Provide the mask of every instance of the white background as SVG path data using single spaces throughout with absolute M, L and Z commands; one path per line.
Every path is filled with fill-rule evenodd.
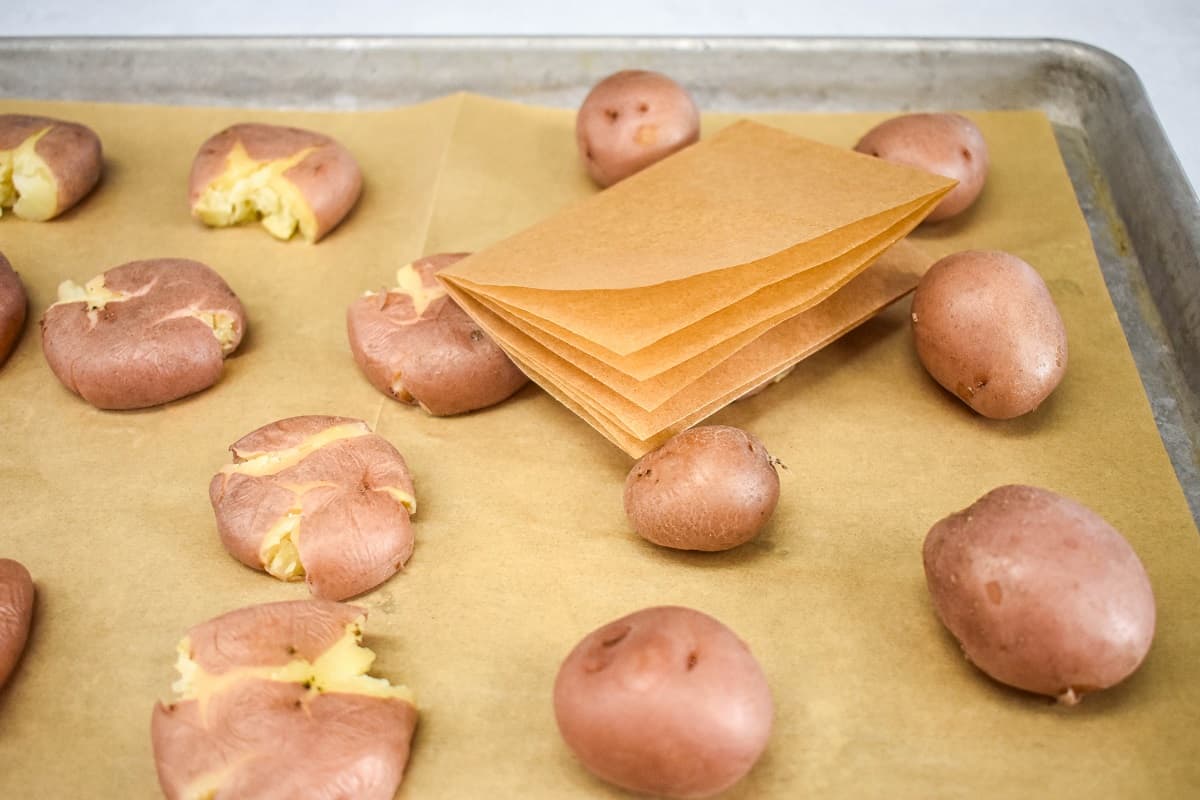
M 1011 0 L 1001 3 L 961 0 L 928 0 L 890 3 L 861 0 L 722 2 L 715 0 L 601 0 L 583 3 L 566 0 L 528 0 L 522 3 L 439 0 L 418 3 L 377 0 L 162 0 L 8 0 L 0 17 L 0 34 L 15 36 L 109 35 L 428 34 L 511 34 L 879 35 L 1068 38 L 1100 46 L 1128 61 L 1140 76 L 1194 187 L 1200 184 L 1200 30 L 1200 0 L 1061 0 Z

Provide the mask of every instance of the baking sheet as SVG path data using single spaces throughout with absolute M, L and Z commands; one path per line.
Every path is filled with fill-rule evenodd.
M 574 416 L 532 388 L 498 408 L 451 420 L 433 420 L 381 397 L 356 373 L 341 327 L 345 306 L 363 289 L 387 283 L 398 264 L 426 251 L 491 240 L 554 209 L 555 195 L 524 196 L 519 184 L 495 185 L 495 206 L 522 212 L 461 218 L 437 181 L 459 136 L 454 122 L 471 97 L 461 95 L 404 110 L 359 116 L 253 114 L 319 128 L 341 138 L 363 162 L 367 194 L 349 223 L 316 247 L 277 243 L 260 230 L 206 231 L 186 219 L 182 190 L 192 151 L 213 129 L 247 116 L 243 111 L 71 107 L 4 102 L 5 110 L 50 110 L 94 124 L 106 142 L 110 169 L 100 193 L 60 222 L 41 226 L 0 219 L 0 246 L 28 281 L 35 318 L 64 277 L 85 278 L 124 259 L 189 254 L 221 270 L 248 308 L 251 335 L 214 390 L 161 409 L 119 415 L 92 410 L 67 394 L 46 370 L 32 329 L 0 376 L 0 475 L 11 522 L 0 537 L 6 554 L 26 562 L 39 584 L 39 603 L 31 649 L 0 704 L 0 796 L 154 796 L 147 724 L 151 705 L 169 692 L 174 644 L 187 626 L 235 606 L 306 594 L 237 565 L 218 545 L 204 490 L 230 442 L 260 423 L 291 414 L 328 412 L 364 417 L 402 450 L 414 469 L 420 506 L 417 550 L 407 571 L 359 601 L 371 610 L 367 641 L 380 655 L 376 672 L 414 687 L 423 713 L 402 797 L 617 796 L 574 764 L 555 732 L 548 698 L 557 664 L 579 637 L 601 623 L 645 605 L 681 602 L 717 615 L 747 640 L 765 668 L 777 703 L 777 728 L 763 762 L 728 796 L 878 795 L 1113 796 L 1185 794 L 1200 783 L 1200 748 L 1190 733 L 1200 691 L 1187 677 L 1200 652 L 1200 615 L 1190 593 L 1200 542 L 1163 450 L 1047 121 L 1037 113 L 976 113 L 991 147 L 994 171 L 979 206 L 963 219 L 921 236 L 921 246 L 939 253 L 970 246 L 1010 249 L 1039 266 L 1062 310 L 1072 344 L 1067 379 L 1038 415 L 1004 424 L 978 419 L 929 380 L 913 357 L 904 303 L 810 359 L 779 385 L 722 413 L 717 421 L 749 427 L 785 462 L 783 500 L 766 533 L 752 544 L 718 557 L 658 550 L 629 534 L 619 497 L 629 461 Z M 1160 605 L 1159 634 L 1146 666 L 1125 684 L 1070 711 L 992 684 L 968 667 L 932 615 L 921 578 L 920 541 L 931 523 L 996 485 L 1014 480 L 1041 484 L 1081 499 L 1124 531 L 1148 566 Z M 758 115 L 758 119 L 843 146 L 884 115 Z M 545 137 L 570 136 L 570 110 L 535 114 Z M 497 111 L 491 131 L 514 123 Z M 730 119 L 711 114 L 705 130 Z

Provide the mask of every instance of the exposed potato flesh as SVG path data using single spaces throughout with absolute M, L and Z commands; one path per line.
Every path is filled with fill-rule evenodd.
M 68 280 L 59 285 L 58 300 L 49 307 L 42 319 L 43 349 L 50 367 L 66 387 L 101 409 L 141 408 L 165 403 L 212 386 L 221 375 L 224 359 L 238 347 L 245 329 L 245 314 L 239 300 L 222 278 L 203 263 L 181 259 L 154 259 L 121 265 L 80 284 Z
M 45 221 L 53 216 L 57 205 L 58 187 L 50 168 L 36 152 L 37 142 L 50 131 L 52 126 L 48 125 L 30 136 L 14 149 L 0 152 L 0 216 L 5 208 L 11 208 L 18 217 L 34 221 Z
M 376 655 L 362 644 L 363 611 L 357 607 L 322 601 L 293 601 L 242 608 L 193 627 L 177 647 L 177 700 L 154 709 L 151 731 L 158 777 L 167 798 L 249 797 L 284 800 L 298 797 L 391 800 L 403 776 L 417 714 L 411 690 L 368 675 Z
M 463 258 L 467 254 L 445 253 L 425 257 L 398 269 L 396 287 L 382 292 L 367 292 L 347 309 L 347 333 L 355 361 L 374 387 L 401 402 L 420 405 L 426 412 L 439 417 L 479 410 L 507 399 L 529 381 L 499 346 L 450 298 L 435 276 L 439 270 Z
M 215 227 L 231 226 L 258 219 L 275 238 L 288 240 L 298 228 L 305 240 L 313 241 L 316 228 L 315 218 L 295 186 L 282 177 L 285 172 L 306 158 L 315 148 L 305 148 L 291 157 L 264 161 L 251 160 L 242 144 L 238 141 L 229 155 L 226 171 L 218 180 L 208 186 L 193 209 L 205 224 Z
M 240 561 L 284 581 L 304 579 L 315 595 L 338 600 L 366 591 L 391 577 L 409 559 L 414 545 L 410 517 L 417 507 L 411 479 L 401 454 L 360 420 L 313 416 L 282 420 L 255 431 L 233 445 L 234 461 L 217 472 L 210 485 L 210 495 L 223 545 Z
M 101 145 L 97 135 L 83 125 L 49 118 L 15 114 L 0 114 L 0 216 L 9 208 L 19 218 L 34 221 L 47 221 L 67 210 L 89 193 L 99 180 L 102 167 Z
M 362 175 L 352 155 L 334 139 L 316 132 L 282 126 L 246 123 L 226 128 L 203 143 L 194 160 L 189 181 L 189 201 L 192 215 L 208 226 L 223 227 L 259 220 L 273 237 L 287 241 L 298 231 L 303 239 L 313 243 L 337 226 L 353 207 L 362 189 Z

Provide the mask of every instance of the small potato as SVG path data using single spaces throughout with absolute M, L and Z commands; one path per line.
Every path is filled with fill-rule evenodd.
M 966 509 L 935 523 L 924 541 L 923 558 L 928 587 L 939 618 L 959 641 L 970 661 L 999 682 L 1074 704 L 1086 693 L 1114 686 L 1135 671 L 1146 656 L 1154 634 L 1156 616 L 1154 596 L 1144 567 L 1126 540 L 1100 516 L 1075 501 L 1043 489 L 1016 485 L 994 489 Z
M 706 614 L 683 607 L 657 607 L 641 610 L 603 626 L 585 637 L 562 663 L 554 687 L 554 706 L 557 723 L 565 742 L 588 770 L 605 780 L 632 791 L 675 798 L 704 798 L 729 788 L 748 773 L 767 746 L 773 720 L 773 702 L 764 673 L 747 646 L 729 628 Z
M 242 608 L 193 627 L 177 647 L 180 679 L 173 687 L 180 695 L 173 703 L 155 705 L 150 726 L 156 768 L 161 788 L 169 800 L 218 797 L 287 800 L 294 798 L 351 798 L 367 800 L 392 800 L 402 779 L 418 715 L 411 690 L 368 675 L 376 654 L 362 645 L 363 609 L 328 601 L 290 601 Z
M 4 254 L 0 252 L 0 366 L 5 362 L 15 346 L 23 329 L 26 317 L 27 305 L 27 296 L 18 275 L 13 269 Z
M 436 416 L 454 415 L 487 407 L 505 400 L 529 381 L 493 340 L 449 297 L 434 275 L 467 254 L 440 254 L 425 257 L 398 270 L 396 288 L 381 292 L 369 292 L 351 305 L 347 313 L 347 334 L 356 363 L 374 387 L 401 402 L 418 404 L 427 412 Z
M 926 218 L 929 223 L 954 217 L 972 205 L 982 190 L 986 179 L 989 163 L 987 146 L 981 132 L 975 124 L 961 115 L 945 113 L 921 113 L 901 116 L 885 121 L 868 132 L 855 146 L 856 151 L 944 176 L 958 181 L 958 185 L 950 191 Z
M 0 558 L 0 690 L 4 686 L 12 673 L 24 649 L 30 629 L 35 598 L 35 589 L 31 576 L 25 567 L 17 561 Z
M 730 549 L 754 538 L 772 514 L 779 499 L 780 484 L 774 461 L 758 438 L 737 428 L 725 426 L 701 426 L 682 432 L 636 462 L 627 477 L 624 492 L 624 509 L 637 534 L 658 545 L 687 550 L 718 551 Z
M 13 114 L 0 114 L 0 216 L 7 207 L 19 218 L 35 221 L 44 221 L 54 218 L 75 205 L 95 187 L 102 173 L 102 149 L 100 140 L 94 131 L 80 124 L 50 118 Z
M 308 243 L 316 242 L 338 225 L 355 205 L 362 188 L 362 172 L 353 157 L 340 143 L 322 134 L 296 128 L 252 123 L 234 125 L 209 138 L 201 147 L 194 160 L 189 181 L 189 199 L 192 215 L 212 227 L 231 226 L 258 219 L 270 234 L 281 240 L 288 240 L 297 230 Z
M 339 601 L 369 590 L 391 578 L 409 560 L 415 544 L 410 517 L 416 510 L 413 482 L 404 459 L 388 441 L 373 432 L 363 420 L 325 416 L 302 416 L 270 423 L 241 438 L 230 447 L 234 462 L 222 468 L 210 481 L 209 494 L 222 544 L 238 561 L 285 581 L 305 580 L 314 596 Z
M 965 251 L 945 257 L 933 265 L 920 282 L 913 298 L 911 319 L 918 358 L 932 377 L 982 416 L 997 419 L 1010 419 L 1036 410 L 1061 382 L 1067 365 L 1068 349 L 1064 323 L 1044 281 L 1033 267 L 1014 255 L 997 251 Z
M 576 138 L 580 157 L 590 177 L 602 187 L 610 186 L 698 140 L 700 120 L 698 109 L 687 91 L 667 76 L 656 72 L 640 70 L 626 70 L 608 76 L 593 87 L 580 107 L 576 121 Z
M 133 262 L 109 270 L 81 285 L 68 280 L 58 287 L 58 300 L 47 309 L 41 322 L 43 351 L 51 369 L 66 388 L 100 409 L 132 409 L 160 405 L 215 385 L 221 374 L 225 358 L 238 347 L 245 329 L 245 313 L 239 300 L 222 278 L 208 266 L 191 260 L 167 258 Z

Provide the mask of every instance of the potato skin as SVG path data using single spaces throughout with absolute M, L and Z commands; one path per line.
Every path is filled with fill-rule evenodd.
M 964 211 L 974 203 L 984 187 L 989 166 L 988 150 L 981 132 L 973 122 L 959 114 L 943 113 L 918 113 L 892 118 L 871 129 L 855 146 L 856 151 L 944 176 L 960 182 L 943 199 L 925 219 L 930 223 L 950 218 Z
M 216 797 L 297 798 L 392 800 L 403 775 L 417 718 L 416 708 L 404 700 L 328 691 L 313 695 L 302 684 L 243 677 L 223 686 L 203 706 L 195 699 L 156 705 L 151 719 L 151 734 L 159 782 L 168 799 L 191 798 L 196 782 L 215 779 Z M 290 601 L 239 609 L 194 627 L 188 634 L 194 661 L 210 674 L 221 675 L 246 668 L 282 666 L 299 657 L 312 662 L 345 634 L 347 625 L 366 615 L 361 608 L 322 601 Z
M 948 256 L 935 263 L 921 280 L 913 298 L 911 319 L 917 354 L 924 367 L 937 382 L 983 416 L 995 419 L 1010 419 L 1036 410 L 1061 382 L 1067 366 L 1068 350 L 1066 328 L 1046 285 L 1034 268 L 1016 256 L 998 251 L 965 251 Z
M 709 551 L 729 550 L 755 537 L 774 511 L 779 497 L 780 485 L 774 462 L 762 443 L 750 433 L 730 426 L 701 426 L 679 433 L 660 448 L 638 459 L 626 478 L 623 507 L 637 534 L 656 544 L 679 549 Z
M 189 309 L 224 312 L 234 320 L 234 348 L 240 342 L 245 330 L 245 314 L 239 299 L 216 272 L 198 261 L 167 258 L 132 262 L 105 271 L 105 288 L 130 294 L 127 300 L 111 301 L 100 310 L 90 310 L 85 300 L 56 304 L 47 309 L 41 321 L 43 352 L 51 369 L 65 387 L 99 409 L 120 410 L 157 406 L 206 389 L 221 377 L 225 355 L 210 325 L 187 313 Z
M 17 273 L 13 269 L 4 254 L 0 252 L 0 365 L 3 365 L 14 348 L 24 327 L 28 303 L 26 293 Z
M 18 662 L 26 644 L 31 624 L 35 597 L 35 588 L 28 570 L 16 560 L 0 558 L 0 689 L 3 688 Z
M 747 646 L 727 627 L 708 615 L 683 607 L 656 607 L 638 611 L 591 632 L 571 651 L 558 672 L 553 695 L 557 724 L 566 743 L 587 769 L 604 780 L 633 791 L 675 798 L 705 798 L 730 787 L 748 773 L 767 745 L 773 721 L 773 703 L 764 673 Z
M 308 587 L 317 598 L 340 600 L 360 594 L 390 579 L 412 556 L 414 540 L 409 510 L 384 490 L 390 487 L 414 496 L 413 481 L 402 455 L 386 440 L 372 432 L 363 420 L 315 415 L 279 420 L 250 433 L 231 446 L 235 464 L 258 454 L 288 449 L 330 428 L 345 425 L 361 425 L 362 435 L 336 440 L 312 452 L 297 463 L 270 474 L 258 476 L 221 471 L 210 481 L 209 494 L 222 544 L 236 559 L 255 569 L 266 571 L 260 552 L 269 530 L 295 507 L 301 510 L 296 544 Z
M 923 558 L 928 588 L 939 618 L 961 644 L 969 660 L 997 681 L 1073 704 L 1086 693 L 1113 686 L 1132 674 L 1146 657 L 1154 635 L 1156 614 L 1153 592 L 1144 567 L 1126 540 L 1099 515 L 1073 500 L 1036 487 L 1013 485 L 994 489 L 969 507 L 934 524 L 924 541 Z
M 29 115 L 3 114 L 0 118 L 0 150 L 8 150 L 17 147 L 30 136 L 50 126 L 50 130 L 36 144 L 34 152 L 45 161 L 57 182 L 57 205 L 50 218 L 56 217 L 72 207 L 89 194 L 99 181 L 103 167 L 102 143 L 99 137 L 93 130 L 79 123 Z
M 411 296 L 398 289 L 359 297 L 347 310 L 347 332 L 354 359 L 373 387 L 401 402 L 416 403 L 433 416 L 448 416 L 481 409 L 504 401 L 529 381 L 504 352 L 448 295 L 442 294 L 417 315 Z M 462 252 L 431 255 L 413 263 L 425 286 L 434 291 L 441 291 L 434 274 L 468 255 Z M 395 381 L 398 374 L 402 378 L 398 392 Z
M 297 187 L 313 212 L 317 225 L 312 242 L 318 241 L 335 228 L 349 213 L 361 194 L 363 179 L 358 163 L 346 148 L 329 136 L 304 129 L 258 123 L 240 123 L 223 130 L 211 137 L 202 144 L 193 161 L 188 184 L 189 204 L 193 209 L 207 187 L 224 173 L 227 160 L 236 143 L 240 142 L 250 158 L 260 162 L 287 158 L 307 148 L 317 148 L 306 157 L 283 173 L 283 177 Z
M 607 187 L 697 141 L 699 137 L 700 116 L 696 105 L 686 90 L 666 75 L 646 70 L 625 70 L 606 77 L 593 87 L 581 105 L 576 118 L 576 138 L 580 157 L 590 177 L 601 187 Z

